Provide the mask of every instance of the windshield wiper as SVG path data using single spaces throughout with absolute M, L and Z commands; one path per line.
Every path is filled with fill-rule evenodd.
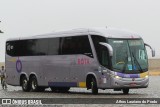
M 126 67 L 128 63 L 128 53 L 127 56 L 125 60 L 125 63 L 123 67 L 122 73 L 124 73 L 126 71 Z
M 136 62 L 139 67 L 140 72 L 143 72 L 142 68 L 139 63 L 137 59 L 134 55 L 132 51 L 132 55 L 134 59 L 134 63 L 136 60 Z

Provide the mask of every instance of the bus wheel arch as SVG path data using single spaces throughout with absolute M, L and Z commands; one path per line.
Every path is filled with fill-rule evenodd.
M 98 90 L 96 77 L 92 74 L 88 74 L 86 80 L 86 85 L 87 89 L 91 89 L 92 90 L 92 94 L 98 94 Z
M 26 92 L 29 92 L 30 90 L 30 85 L 26 75 L 25 74 L 21 74 L 20 79 L 20 86 L 22 86 L 22 90 Z

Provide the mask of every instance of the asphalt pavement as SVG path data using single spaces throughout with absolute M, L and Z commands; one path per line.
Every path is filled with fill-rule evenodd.
M 1 85 L 0 88 L 0 97 L 3 98 L 160 98 L 160 76 L 150 76 L 149 88 L 135 89 L 131 89 L 129 93 L 129 95 L 125 95 L 121 92 L 123 91 L 113 91 L 112 89 L 100 90 L 98 95 L 92 95 L 90 90 L 88 90 L 84 88 L 71 88 L 68 93 L 56 93 L 52 92 L 49 88 L 44 91 L 46 92 L 23 92 L 21 88 L 22 87 L 16 86 L 10 86 L 9 84 L 7 89 L 2 89 Z M 144 107 L 148 106 L 149 107 L 153 106 L 156 107 L 160 107 L 160 105 L 156 104 L 155 105 L 151 104 L 147 105 L 143 104 L 138 105 L 136 104 L 129 104 L 131 105 L 123 104 L 113 104 L 115 105 L 109 104 L 89 104 L 91 105 L 85 104 L 75 104 L 77 105 L 72 104 L 69 104 L 65 105 L 53 105 L 58 107 L 65 106 L 69 107 L 72 106 L 79 106 L 79 107 L 83 106 L 102 107 L 106 106 L 109 107 L 127 107 L 129 106 L 134 107 L 135 105 L 139 107 Z M 0 106 L 2 106 L 1 104 Z

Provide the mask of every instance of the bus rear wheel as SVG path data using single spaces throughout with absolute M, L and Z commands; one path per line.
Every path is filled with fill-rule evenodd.
M 123 94 L 129 94 L 129 88 L 125 88 L 124 90 L 123 88 Z
M 39 87 L 38 84 L 37 80 L 35 76 L 32 76 L 30 80 L 31 91 L 34 92 L 41 92 L 45 90 L 45 87 Z
M 22 77 L 21 81 L 22 83 L 22 90 L 26 92 L 29 92 L 30 90 L 30 85 L 26 77 L 24 77 L 26 76 Z
M 95 78 L 92 78 L 91 82 L 91 86 L 92 94 L 98 94 L 98 90 L 97 85 Z

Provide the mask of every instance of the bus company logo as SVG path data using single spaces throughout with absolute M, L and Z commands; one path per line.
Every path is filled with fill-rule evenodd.
M 22 62 L 18 59 L 16 62 L 16 69 L 18 73 L 19 71 L 19 74 L 22 70 Z
M 78 58 L 77 63 L 81 65 L 90 64 L 89 59 L 85 58 Z
M 2 99 L 2 105 L 6 105 L 11 104 L 11 99 Z

